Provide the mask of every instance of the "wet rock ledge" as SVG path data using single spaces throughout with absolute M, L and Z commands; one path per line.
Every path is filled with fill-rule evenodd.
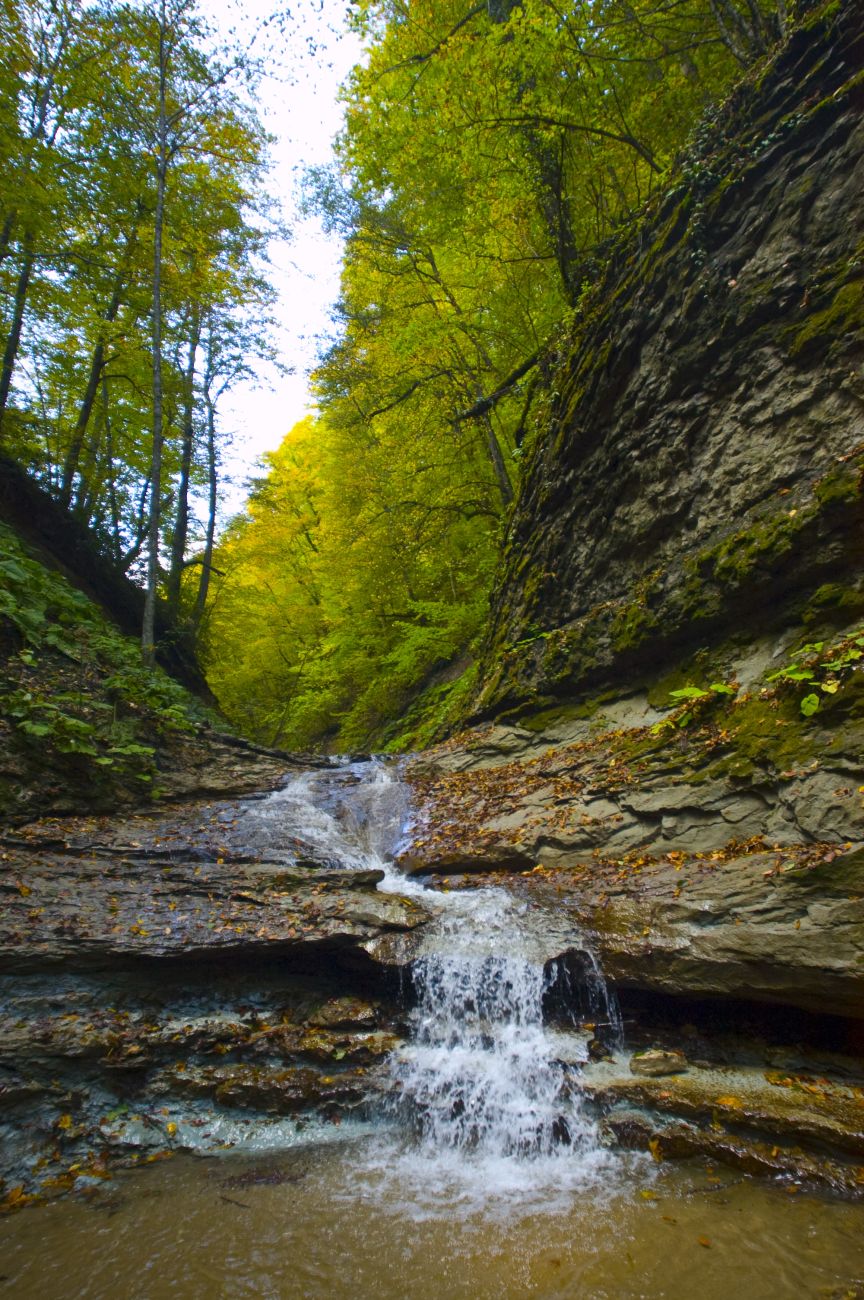
M 378 1085 L 378 1066 L 403 1033 L 397 996 L 399 967 L 411 960 L 428 913 L 415 901 L 377 892 L 380 871 L 338 870 L 297 848 L 296 863 L 270 862 L 238 847 L 235 826 L 245 804 L 198 802 L 164 815 L 138 814 L 121 821 L 91 818 L 35 823 L 0 836 L 0 1132 L 3 1159 L 0 1203 L 9 1208 L 108 1176 L 114 1163 L 161 1158 L 177 1150 L 210 1151 L 253 1142 L 263 1149 L 292 1142 L 302 1126 L 331 1125 L 360 1110 Z

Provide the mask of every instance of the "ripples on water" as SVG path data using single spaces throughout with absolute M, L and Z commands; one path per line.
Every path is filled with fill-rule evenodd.
M 718 1181 L 675 1167 L 664 1168 L 648 1183 L 636 1177 L 603 1193 L 573 1194 L 550 1215 L 513 1203 L 507 1216 L 441 1196 L 437 1214 L 416 1211 L 417 1186 L 371 1170 L 366 1142 L 347 1142 L 265 1161 L 181 1159 L 117 1179 L 93 1205 L 69 1200 L 22 1213 L 0 1226 L 0 1293 L 21 1300 L 228 1300 L 260 1296 L 270 1300 L 518 1300 L 730 1300 L 857 1300 L 864 1284 L 864 1239 L 860 1207 L 786 1193 L 727 1174 Z

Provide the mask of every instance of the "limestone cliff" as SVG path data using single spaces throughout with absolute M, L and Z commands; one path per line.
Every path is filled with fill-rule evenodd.
M 767 68 L 740 87 L 684 161 L 676 184 L 637 229 L 622 236 L 600 281 L 585 292 L 570 333 L 563 338 L 512 522 L 496 594 L 478 709 L 488 716 L 541 698 L 582 697 L 599 687 L 640 680 L 725 637 L 801 622 L 837 621 L 864 608 L 861 471 L 864 428 L 864 18 L 859 6 L 832 4 L 818 10 Z
M 550 372 L 547 406 L 538 422 L 499 575 L 472 728 L 414 762 L 420 831 L 404 862 L 411 871 L 526 870 L 593 934 L 605 969 L 622 989 L 778 1003 L 864 1016 L 864 310 L 864 12 L 859 5 L 820 6 L 769 63 L 741 86 L 682 164 L 678 183 L 616 244 L 603 278 L 586 292 Z

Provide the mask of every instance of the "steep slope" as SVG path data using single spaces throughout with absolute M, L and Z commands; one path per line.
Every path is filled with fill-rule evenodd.
M 620 986 L 660 995 L 746 999 L 858 1017 L 864 1014 L 864 399 L 864 18 L 860 6 L 820 6 L 768 65 L 741 87 L 683 166 L 680 182 L 614 250 L 604 279 L 587 292 L 550 375 L 546 416 L 538 427 L 500 571 L 472 728 L 413 764 L 420 834 L 404 861 L 411 871 L 527 870 L 593 933 L 605 970 Z
M 864 71 L 864 36 L 859 5 L 823 5 L 762 75 L 741 87 L 682 167 L 680 182 L 639 229 L 619 242 L 601 281 L 586 292 L 571 335 L 565 338 L 511 528 L 497 591 L 478 707 L 488 715 L 542 696 L 583 696 L 588 688 L 640 678 L 732 633 L 801 620 L 813 599 L 812 623 L 826 610 L 838 618 L 864 606 L 859 588 L 864 557 L 860 479 L 864 433 Z
M 146 668 L 141 661 L 139 645 L 106 613 L 107 598 L 98 604 L 72 580 L 73 566 L 65 564 L 65 574 L 51 561 L 45 545 L 34 551 L 10 526 L 0 523 L 0 817 L 19 821 L 48 813 L 116 809 L 118 805 L 150 802 L 154 798 L 255 788 L 271 784 L 287 762 L 212 731 L 219 721 L 203 700 L 161 668 Z M 182 655 L 178 664 L 187 681 L 195 681 L 194 662 Z M 98 587 L 99 569 L 88 588 Z

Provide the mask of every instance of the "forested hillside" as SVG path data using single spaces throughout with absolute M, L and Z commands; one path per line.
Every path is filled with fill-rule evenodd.
M 585 314 L 616 250 L 636 241 L 670 188 L 682 185 L 699 198 L 714 119 L 733 84 L 758 81 L 799 17 L 780 0 L 606 0 L 561 10 L 550 0 L 461 5 L 450 0 L 362 3 L 351 14 L 367 51 L 344 86 L 345 122 L 332 166 L 306 175 L 306 207 L 345 240 L 341 294 L 313 381 L 318 410 L 291 430 L 254 485 L 246 511 L 218 537 L 226 437 L 219 401 L 272 353 L 267 246 L 279 223 L 267 194 L 267 140 L 254 102 L 262 47 L 254 29 L 224 47 L 190 0 L 162 0 L 148 5 L 11 0 L 3 7 L 2 130 L 6 180 L 0 200 L 0 307 L 3 316 L 0 433 L 3 449 L 92 531 L 108 560 L 145 587 L 142 648 L 152 660 L 160 597 L 177 636 L 195 640 L 218 700 L 232 723 L 265 744 L 339 749 L 416 747 L 460 718 L 477 686 L 474 665 L 504 530 L 534 439 L 545 436 L 561 344 Z
M 438 0 L 358 5 L 354 15 L 369 52 L 345 88 L 346 122 L 333 169 L 310 176 L 308 201 L 347 241 L 334 337 L 315 375 L 320 413 L 291 432 L 218 551 L 216 589 L 204 635 L 211 682 L 233 721 L 269 743 L 404 747 L 426 742 L 461 710 L 474 685 L 469 665 L 483 623 L 504 520 L 519 484 L 523 454 L 547 411 L 556 350 L 603 273 L 613 237 L 637 227 L 674 180 L 700 187 L 699 133 L 711 132 L 712 113 L 736 80 L 770 56 L 789 24 L 783 4 L 750 0 L 576 4 L 565 12 L 549 0 L 470 5 Z
M 200 620 L 207 592 L 224 436 L 219 419 L 219 399 L 267 353 L 270 292 L 265 273 L 268 236 L 275 229 L 264 185 L 268 142 L 252 104 L 258 62 L 255 33 L 224 49 L 190 0 L 160 0 L 152 5 L 66 0 L 5 0 L 0 12 L 0 151 L 4 173 L 0 196 L 0 439 L 3 449 L 95 533 L 107 558 L 147 587 L 144 652 L 152 657 L 157 592 L 192 627 Z

